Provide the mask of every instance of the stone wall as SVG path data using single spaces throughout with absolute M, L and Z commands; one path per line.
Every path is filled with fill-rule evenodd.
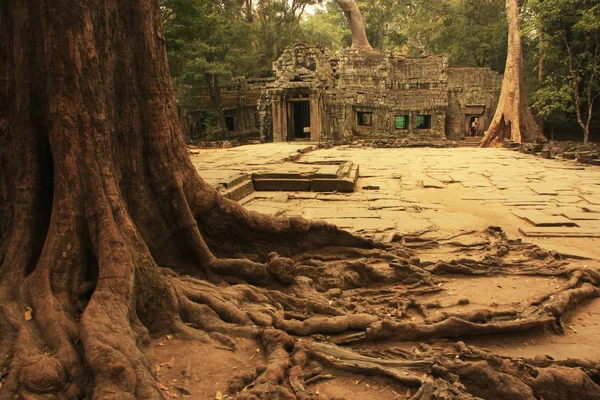
M 481 135 L 487 129 L 493 117 L 498 103 L 502 82 L 502 76 L 496 72 L 488 68 L 464 67 L 451 67 L 448 73 L 448 89 L 449 95 L 446 128 L 446 135 L 448 139 L 460 139 L 467 133 L 469 116 L 479 116 Z
M 361 52 L 346 50 L 339 53 L 332 61 L 335 71 L 336 83 L 335 88 L 329 91 L 326 106 L 334 117 L 333 126 L 327 133 L 333 142 L 346 142 L 356 138 L 397 138 L 413 140 L 444 140 L 446 109 L 448 101 L 447 80 L 446 74 L 447 60 L 443 57 L 412 58 L 398 57 L 377 51 Z M 419 116 L 428 119 L 427 127 L 417 127 Z M 396 127 L 396 117 L 404 118 L 405 125 L 400 128 Z M 361 120 L 361 115 L 370 114 L 370 124 Z

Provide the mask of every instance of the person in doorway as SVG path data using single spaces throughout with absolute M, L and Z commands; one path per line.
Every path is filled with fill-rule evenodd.
M 471 136 L 478 136 L 479 127 L 479 123 L 478 116 L 477 118 L 476 116 L 471 125 Z

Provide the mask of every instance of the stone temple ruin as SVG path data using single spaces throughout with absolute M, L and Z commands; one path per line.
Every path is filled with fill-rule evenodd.
M 333 144 L 347 143 L 361 139 L 367 142 L 384 142 L 392 146 L 408 142 L 437 142 L 463 139 L 468 133 L 470 123 L 475 117 L 479 117 L 481 134 L 487 129 L 496 108 L 501 88 L 502 76 L 488 68 L 464 67 L 450 67 L 446 56 L 412 57 L 400 56 L 378 51 L 357 51 L 348 49 L 333 53 L 320 46 L 299 44 L 287 49 L 273 65 L 274 77 L 258 79 L 237 78 L 221 90 L 228 139 L 258 140 L 262 142 L 305 141 Z M 201 111 L 191 112 L 186 116 L 190 139 L 203 139 L 207 133 L 203 123 L 208 116 Z M 207 95 L 200 98 L 200 110 L 209 108 L 211 98 Z

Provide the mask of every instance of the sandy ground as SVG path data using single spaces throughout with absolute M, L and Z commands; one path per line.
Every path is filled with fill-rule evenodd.
M 220 150 L 205 150 L 191 156 L 202 177 L 214 184 L 257 171 L 313 171 L 329 161 L 349 161 L 361 167 L 355 193 L 273 192 L 257 192 L 241 200 L 248 209 L 275 215 L 299 215 L 312 219 L 322 219 L 352 231 L 385 240 L 395 235 L 430 230 L 432 235 L 445 236 L 471 230 L 480 231 L 491 225 L 501 226 L 511 238 L 519 237 L 570 257 L 573 265 L 597 265 L 600 253 L 600 168 L 559 159 L 548 160 L 503 149 L 418 149 L 383 149 L 340 147 L 309 152 L 293 162 L 283 160 L 292 158 L 303 145 L 287 144 L 267 144 Z M 172 338 L 161 337 L 154 340 L 155 368 L 168 396 L 211 399 L 226 395 L 227 381 L 243 368 L 249 368 L 264 362 L 263 350 L 250 340 L 241 340 L 235 353 L 212 345 L 190 344 Z M 523 334 L 462 338 L 466 343 L 478 345 L 502 355 L 521 356 L 550 355 L 556 359 L 575 358 L 600 359 L 597 337 L 600 333 L 600 298 L 584 305 L 566 322 L 567 332 L 561 336 L 536 331 Z M 449 276 L 442 301 L 451 302 L 466 296 L 471 300 L 470 307 L 509 303 L 531 298 L 561 284 L 557 279 L 538 277 L 479 277 Z M 310 386 L 311 393 L 319 393 L 319 398 L 371 399 L 406 398 L 411 395 L 406 389 L 382 379 L 336 373 L 336 378 Z M 522 234 L 529 229 L 545 230 L 554 234 L 564 232 L 563 237 L 527 237 Z M 460 258 L 462 254 L 436 254 L 435 248 L 422 254 L 426 258 Z M 397 345 L 412 351 L 417 344 L 403 343 Z M 566 237 L 574 232 L 597 237 Z M 177 386 L 188 388 L 188 394 Z

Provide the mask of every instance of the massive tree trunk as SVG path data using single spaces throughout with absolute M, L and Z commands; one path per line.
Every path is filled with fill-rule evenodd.
M 311 239 L 360 245 L 368 243 L 325 224 L 315 225 L 302 220 L 275 219 L 250 213 L 222 197 L 199 177 L 190 161 L 177 124 L 177 113 L 166 58 L 158 0 L 92 2 L 84 6 L 76 1 L 13 1 L 3 1 L 0 10 L 0 137 L 0 343 L 2 370 L 9 371 L 0 395 L 3 400 L 30 393 L 64 393 L 63 398 L 81 398 L 89 388 L 95 398 L 159 398 L 144 351 L 150 332 L 177 332 L 202 338 L 183 323 L 182 310 L 188 308 L 181 284 L 177 286 L 157 266 L 191 271 L 200 277 L 223 275 L 262 283 L 272 278 L 262 250 L 277 234 L 281 246 L 269 246 L 269 250 L 303 249 L 309 230 Z M 252 248 L 262 262 L 226 259 L 233 251 L 248 252 Z
M 493 119 L 480 145 L 481 147 L 502 146 L 504 140 L 507 139 L 518 143 L 546 141 L 534 119 L 529 108 L 524 84 L 523 69 L 523 63 L 519 17 L 519 0 L 506 0 L 506 8 L 508 23 L 508 50 L 505 70 L 499 102 Z
M 457 342 L 455 349 L 436 349 L 419 356 L 391 360 L 369 357 L 329 344 L 296 341 L 291 335 L 326 334 L 339 343 L 359 343 L 366 340 L 425 340 L 436 337 L 515 331 L 552 326 L 558 329 L 563 314 L 584 300 L 599 296 L 600 274 L 594 269 L 563 268 L 563 264 L 534 246 L 509 241 L 496 227 L 483 233 L 489 240 L 480 259 L 454 263 L 421 264 L 404 246 L 378 244 L 322 223 L 314 223 L 298 218 L 274 218 L 250 212 L 221 196 L 198 176 L 189 158 L 177 124 L 176 107 L 168 72 L 158 0 L 108 0 L 83 4 L 73 0 L 4 0 L 0 8 L 0 148 L 0 399 L 162 399 L 147 353 L 150 336 L 169 332 L 188 339 L 236 346 L 230 336 L 245 336 L 261 341 L 268 356 L 267 368 L 231 381 L 230 393 L 240 399 L 309 398 L 304 386 L 314 377 L 314 363 L 387 376 L 416 391 L 412 399 L 446 398 L 469 399 L 474 392 L 491 399 L 567 398 L 546 389 L 550 384 L 566 386 L 570 398 L 599 398 L 600 388 L 590 379 L 598 365 L 572 360 L 558 371 L 553 360 L 520 360 L 528 375 L 491 355 Z M 461 312 L 456 308 L 466 303 L 430 306 L 443 312 L 434 314 L 414 296 L 442 292 L 440 273 L 501 274 L 508 272 L 570 277 L 569 281 L 549 295 L 503 310 L 489 309 Z M 519 265 L 501 264 L 491 253 L 501 249 L 518 257 Z M 426 317 L 422 322 L 403 321 L 411 307 Z M 485 378 L 478 382 L 467 379 L 472 371 Z M 531 370 L 545 379 L 532 379 Z M 510 394 L 503 389 L 509 377 Z M 454 247 L 456 234 L 446 243 Z M 466 387 L 459 382 L 466 375 Z
M 341 7 L 345 14 L 351 30 L 352 36 L 352 49 L 361 50 L 371 50 L 372 48 L 368 40 L 362 15 L 357 4 L 356 4 L 355 0 L 336 0 L 336 3 Z

